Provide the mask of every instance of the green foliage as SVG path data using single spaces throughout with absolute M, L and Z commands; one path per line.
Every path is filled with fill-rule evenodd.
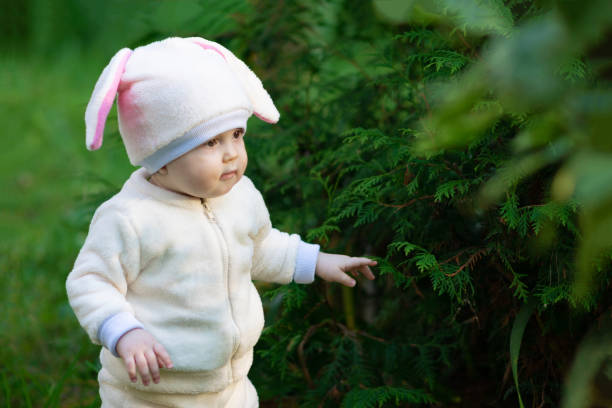
M 395 2 L 396 9 L 387 9 L 393 2 L 374 2 L 375 15 L 399 25 L 387 28 L 370 19 L 366 6 L 354 7 L 337 16 L 343 27 L 318 38 L 316 44 L 303 40 L 292 48 L 291 59 L 312 67 L 312 76 L 302 77 L 303 86 L 274 89 L 282 101 L 285 95 L 306 95 L 284 119 L 297 124 L 286 130 L 296 134 L 295 169 L 282 188 L 291 194 L 297 176 L 300 186 L 296 193 L 317 216 L 318 223 L 302 222 L 311 239 L 317 239 L 330 251 L 372 254 L 379 261 L 378 276 L 390 283 L 374 297 L 379 304 L 375 318 L 363 318 L 353 338 L 375 350 L 378 345 L 393 350 L 394 359 L 408 362 L 412 372 L 395 370 L 366 352 L 361 359 L 347 358 L 343 343 L 325 343 L 335 351 L 325 359 L 308 357 L 310 339 L 302 349 L 299 371 L 318 372 L 318 381 L 312 380 L 313 404 L 324 404 L 333 399 L 356 405 L 355 394 L 366 404 L 393 404 L 388 392 L 377 394 L 373 390 L 409 383 L 409 390 L 427 390 L 441 405 L 452 404 L 463 392 L 449 382 L 455 372 L 464 372 L 476 382 L 477 372 L 493 365 L 499 379 L 509 358 L 507 347 L 511 322 L 529 297 L 552 313 L 538 326 L 525 329 L 521 356 L 516 356 L 517 370 L 536 363 L 528 357 L 536 345 L 532 339 L 542 330 L 554 345 L 567 336 L 568 327 L 585 327 L 591 317 L 577 312 L 568 317 L 565 308 L 582 306 L 596 314 L 604 292 L 598 291 L 585 298 L 571 291 L 575 270 L 574 257 L 581 234 L 578 219 L 585 202 L 574 197 L 566 200 L 554 199 L 559 164 L 576 146 L 560 136 L 567 128 L 562 87 L 582 83 L 595 71 L 585 58 L 553 54 L 575 40 L 563 35 L 553 7 L 526 2 L 428 2 Z M 545 368 L 535 376 L 518 376 L 524 401 L 534 398 L 558 402 L 560 377 Z M 367 370 L 367 361 L 379 368 L 384 384 L 364 384 L 354 389 L 350 387 L 350 369 Z M 320 288 L 335 322 L 342 321 L 341 303 L 330 298 L 333 288 Z M 331 323 L 319 326 L 306 301 L 303 308 L 312 319 L 309 328 L 347 334 Z M 275 331 L 274 343 L 289 344 L 294 333 Z M 488 333 L 486 353 L 480 340 L 468 340 L 480 330 Z M 391 321 L 403 326 L 412 321 L 421 322 L 409 332 L 383 322 Z M 421 335 L 437 339 L 433 344 L 444 349 L 424 348 Z M 292 27 L 299 32 L 321 32 L 318 27 Z M 359 32 L 359 42 L 352 43 L 343 35 Z M 280 315 L 278 321 L 285 325 L 297 315 Z M 555 358 L 552 347 L 544 357 L 552 365 Z M 538 396 L 526 391 L 527 380 L 539 392 Z M 376 46 L 363 52 L 363 37 Z M 569 343 L 574 344 L 580 336 L 575 330 Z M 549 85 L 547 70 L 557 72 Z M 362 332 L 380 339 L 372 344 Z M 288 21 L 296 9 L 286 8 Z M 534 41 L 537 52 L 524 44 Z M 271 205 L 282 199 L 272 194 Z M 302 214 L 303 207 L 286 214 Z M 447 333 L 453 333 L 451 342 L 445 343 Z M 371 297 L 365 288 L 359 296 Z M 366 299 L 356 303 L 365 309 Z
M 402 402 L 416 404 L 433 403 L 436 401 L 425 392 L 421 390 L 390 387 L 380 387 L 373 389 L 357 389 L 348 393 L 342 404 L 342 407 L 369 408 L 382 407 L 390 401 L 396 406 L 400 406 Z
M 518 399 L 520 407 L 523 408 L 524 406 L 520 393 L 518 377 L 518 361 L 522 339 L 527 323 L 533 312 L 537 303 L 532 299 L 522 307 L 517 316 L 514 322 L 510 336 L 510 358 L 513 376 L 517 391 Z
M 612 354 L 610 350 L 610 336 L 612 332 L 612 325 L 610 319 L 606 316 L 601 324 L 591 329 L 584 338 L 577 350 L 575 360 L 568 374 L 566 385 L 566 392 L 563 397 L 561 408 L 579 408 L 597 406 L 609 406 L 612 401 L 610 390 L 610 385 L 612 381 Z
M 579 8 L 567 2 L 559 2 L 515 29 L 510 37 L 494 39 L 481 59 L 470 66 L 463 76 L 461 86 L 449 81 L 443 88 L 444 93 L 432 115 L 422 121 L 419 145 L 422 152 L 437 152 L 441 149 L 463 145 L 485 135 L 492 124 L 508 116 L 522 116 L 527 120 L 520 128 L 514 140 L 514 157 L 483 190 L 487 204 L 496 199 L 500 192 L 513 189 L 517 183 L 546 166 L 560 162 L 564 164 L 554 179 L 552 193 L 555 201 L 567 202 L 571 198 L 582 205 L 581 220 L 583 236 L 577 255 L 578 277 L 574 296 L 586 297 L 596 266 L 591 260 L 612 247 L 612 241 L 606 232 L 610 226 L 609 193 L 607 175 L 610 171 L 610 153 L 612 149 L 606 129 L 611 125 L 612 109 L 612 95 L 605 68 L 610 56 L 599 54 L 596 47 L 612 24 L 612 7 L 608 1 L 590 2 L 587 7 Z M 465 123 L 465 115 L 472 115 L 482 103 L 495 101 L 501 109 L 489 112 L 477 126 Z M 525 231 L 528 223 L 513 212 L 508 215 L 518 219 L 511 226 Z M 502 211 L 512 211 L 511 203 L 507 202 Z M 478 35 L 482 30 L 475 26 L 471 33 Z M 594 192 L 590 188 L 601 182 Z

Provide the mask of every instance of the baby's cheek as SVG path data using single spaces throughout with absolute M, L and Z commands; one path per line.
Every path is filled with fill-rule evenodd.
M 246 169 L 248 162 L 248 156 L 245 150 L 244 154 L 243 169 L 242 173 L 243 171 L 243 174 Z

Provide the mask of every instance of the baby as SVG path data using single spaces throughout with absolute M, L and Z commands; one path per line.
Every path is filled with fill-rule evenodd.
M 140 166 L 125 183 L 120 192 L 101 205 L 94 214 L 87 238 L 66 281 L 69 301 L 79 321 L 94 343 L 103 345 L 100 357 L 102 367 L 98 375 L 102 407 L 258 407 L 257 393 L 247 377 L 253 358 L 253 350 L 264 325 L 263 305 L 252 281 L 311 283 L 316 276 L 352 287 L 356 282 L 347 272 L 375 279 L 369 267 L 377 264 L 373 260 L 319 252 L 319 246 L 302 242 L 299 236 L 274 229 L 261 194 L 244 174 L 248 162 L 244 142 L 247 120 L 253 113 L 265 122 L 276 123 L 280 115 L 256 74 L 222 45 L 199 38 L 171 38 L 134 49 L 122 49 L 113 57 L 98 79 L 85 115 L 87 147 L 91 150 L 101 147 L 106 117 L 117 95 L 119 129 L 131 163 Z

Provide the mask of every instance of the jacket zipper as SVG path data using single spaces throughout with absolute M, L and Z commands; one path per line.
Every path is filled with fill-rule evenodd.
M 227 296 L 226 297 L 232 321 L 234 327 L 232 351 L 232 357 L 238 349 L 239 343 L 239 327 L 234 323 L 231 301 L 229 295 L 229 258 L 227 244 L 222 231 L 215 217 L 206 200 L 202 199 L 201 201 L 203 205 L 206 215 L 218 236 L 219 244 L 221 250 L 223 262 L 223 268 L 225 276 L 225 283 Z

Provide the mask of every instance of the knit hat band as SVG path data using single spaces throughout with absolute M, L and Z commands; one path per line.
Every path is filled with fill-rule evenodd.
M 246 133 L 246 128 L 247 120 L 251 114 L 248 110 L 240 109 L 222 115 L 213 119 L 204 122 L 188 131 L 182 136 L 174 140 L 151 155 L 141 161 L 138 165 L 143 166 L 152 174 L 168 163 L 188 152 L 194 148 L 210 140 L 219 134 L 231 129 L 238 128 L 242 128 Z

